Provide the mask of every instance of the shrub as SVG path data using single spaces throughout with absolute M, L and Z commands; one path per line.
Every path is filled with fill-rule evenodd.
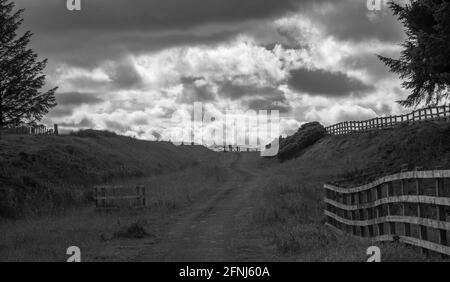
M 149 236 L 149 235 L 141 223 L 135 223 L 130 226 L 126 227 L 125 227 L 121 229 L 117 232 L 114 234 L 114 238 L 120 238 L 137 239 L 141 239 L 146 237 Z
M 293 135 L 281 140 L 280 145 L 280 149 L 278 155 L 278 160 L 285 161 L 297 157 L 308 147 L 312 145 L 322 138 L 326 136 L 326 130 L 319 122 L 313 122 L 302 125 L 298 131 Z

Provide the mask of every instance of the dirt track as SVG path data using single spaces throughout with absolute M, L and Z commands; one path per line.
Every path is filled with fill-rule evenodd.
M 259 157 L 256 153 L 236 153 L 233 160 L 228 167 L 231 176 L 229 180 L 217 188 L 217 192 L 206 201 L 195 203 L 182 211 L 171 219 L 158 238 L 136 240 L 132 242 L 119 242 L 115 246 L 115 250 L 109 250 L 109 260 L 144 261 L 254 261 L 267 259 L 267 254 L 263 255 L 261 247 L 263 243 L 258 232 L 254 230 L 252 220 L 252 206 L 254 202 L 254 190 L 260 187 L 261 179 L 255 164 Z
M 143 251 L 136 259 L 140 261 L 229 261 L 241 256 L 235 244 L 236 237 L 243 226 L 242 222 L 251 211 L 251 192 L 254 187 L 251 182 L 256 176 L 255 172 L 248 167 L 251 155 L 241 154 L 236 154 L 236 158 L 229 167 L 232 177 L 211 199 L 206 202 L 196 204 L 189 209 L 182 218 L 178 219 L 167 233 L 163 241 Z

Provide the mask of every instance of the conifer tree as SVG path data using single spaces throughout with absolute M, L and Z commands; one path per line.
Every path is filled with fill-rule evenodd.
M 0 0 L 0 128 L 11 127 L 21 124 L 34 124 L 41 119 L 52 107 L 56 106 L 55 95 L 56 87 L 47 91 L 41 91 L 45 83 L 45 76 L 43 73 L 47 60 L 39 61 L 37 55 L 32 49 L 28 47 L 32 34 L 29 30 L 19 37 L 18 30 L 23 21 L 22 16 L 23 10 L 14 11 L 15 4 L 7 0 Z
M 391 2 L 390 7 L 398 18 L 404 25 L 407 38 L 402 45 L 403 49 L 399 59 L 395 59 L 379 56 L 380 59 L 389 67 L 392 72 L 398 73 L 403 82 L 402 87 L 412 92 L 405 100 L 398 102 L 404 106 L 409 107 L 417 106 L 421 103 L 429 104 L 437 104 L 449 97 L 450 75 L 450 2 L 442 0 L 411 0 L 410 4 L 404 5 L 398 4 Z

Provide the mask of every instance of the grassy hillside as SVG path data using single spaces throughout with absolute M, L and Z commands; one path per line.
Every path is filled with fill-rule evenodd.
M 339 136 L 327 136 L 304 150 L 298 158 L 279 164 L 277 160 L 265 160 L 261 165 L 267 167 L 274 176 L 258 196 L 258 205 L 254 213 L 255 220 L 264 227 L 267 234 L 280 252 L 298 259 L 309 261 L 334 261 L 338 260 L 360 261 L 366 258 L 364 250 L 373 243 L 363 240 L 358 240 L 345 236 L 337 236 L 324 227 L 323 183 L 357 175 L 364 173 L 377 173 L 382 174 L 392 171 L 398 171 L 403 163 L 408 163 L 410 167 L 421 166 L 426 169 L 438 166 L 450 170 L 450 125 L 425 122 L 399 128 Z M 411 261 L 436 259 L 423 257 L 415 249 L 393 243 L 380 244 L 383 261 Z M 366 182 L 372 179 L 366 178 Z
M 16 217 L 30 214 L 35 215 L 57 211 L 76 205 L 82 204 L 89 195 L 92 185 L 106 183 L 123 179 L 165 174 L 197 165 L 218 158 L 217 154 L 201 146 L 176 146 L 167 142 L 149 142 L 103 132 L 87 131 L 76 135 L 58 136 L 32 136 L 4 135 L 0 140 L 0 209 L 0 217 Z
M 433 169 L 437 167 L 450 169 L 450 124 L 444 123 L 423 122 L 419 124 L 407 125 L 398 128 L 372 131 L 366 133 L 341 136 L 328 136 L 307 149 L 303 155 L 284 165 L 300 168 L 307 166 L 311 172 L 323 175 L 326 181 L 335 179 L 350 178 L 359 174 L 368 174 L 381 175 L 399 171 L 403 164 L 407 164 L 411 170 L 418 166 L 424 169 Z M 369 181 L 373 179 L 365 179 Z

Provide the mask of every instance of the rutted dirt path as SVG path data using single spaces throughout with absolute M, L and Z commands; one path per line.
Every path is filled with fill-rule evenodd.
M 255 231 L 252 221 L 252 212 L 254 201 L 255 189 L 261 186 L 262 181 L 256 165 L 259 155 L 250 153 L 236 153 L 233 160 L 229 166 L 230 178 L 227 182 L 218 187 L 216 193 L 206 201 L 195 203 L 181 212 L 171 220 L 168 225 L 157 238 L 137 240 L 133 242 L 120 242 L 115 246 L 116 250 L 108 255 L 115 254 L 107 260 L 146 261 L 249 261 L 268 260 L 268 254 L 262 254 L 264 242 L 261 238 L 259 232 Z
M 231 171 L 231 179 L 217 191 L 219 192 L 206 202 L 196 204 L 190 208 L 184 217 L 180 218 L 168 232 L 163 240 L 158 244 L 144 250 L 135 260 L 142 261 L 229 261 L 238 256 L 235 244 L 235 236 L 239 235 L 239 228 L 240 216 L 243 211 L 251 211 L 251 198 L 253 186 L 252 183 L 256 176 L 255 171 L 247 166 L 250 164 L 249 155 L 241 154 L 236 154 L 236 160 L 232 162 L 229 168 Z

